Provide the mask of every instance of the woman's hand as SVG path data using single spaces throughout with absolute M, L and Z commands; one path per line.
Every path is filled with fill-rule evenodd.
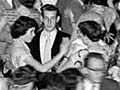
M 110 42 L 110 39 L 113 40 L 115 39 L 113 38 L 114 36 L 115 35 L 109 32 L 108 31 L 105 35 L 104 40 L 108 40 L 106 41 Z

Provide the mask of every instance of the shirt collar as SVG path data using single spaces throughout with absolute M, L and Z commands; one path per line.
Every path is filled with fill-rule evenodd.
M 43 36 L 47 36 L 51 37 L 57 33 L 57 29 L 54 30 L 50 32 L 45 31 L 47 30 L 43 30 L 43 34 L 42 32 Z

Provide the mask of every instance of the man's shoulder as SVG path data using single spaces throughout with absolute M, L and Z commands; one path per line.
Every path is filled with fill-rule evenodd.
M 70 39 L 71 35 L 65 32 L 58 30 L 58 34 L 59 34 L 63 37 L 69 37 Z

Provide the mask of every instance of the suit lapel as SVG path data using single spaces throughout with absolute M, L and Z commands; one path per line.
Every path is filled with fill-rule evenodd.
M 59 47 L 60 49 L 59 45 L 60 46 L 62 40 L 61 33 L 58 29 L 53 45 L 52 48 L 51 57 L 53 58 L 59 51 Z
M 32 51 L 35 51 L 36 56 L 35 54 L 37 60 L 41 63 L 40 48 L 40 40 L 41 32 L 43 31 L 41 31 L 37 33 L 33 41 L 35 42 L 33 42 L 34 44 L 34 50 Z

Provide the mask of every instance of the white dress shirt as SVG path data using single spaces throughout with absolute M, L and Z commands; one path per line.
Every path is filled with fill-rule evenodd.
M 46 63 L 46 61 L 45 63 L 43 59 L 44 57 L 44 53 L 46 41 L 48 36 L 50 37 L 51 45 L 50 46 L 52 50 L 53 43 L 54 43 L 57 32 L 56 28 L 55 30 L 51 31 L 53 32 L 48 32 L 45 30 L 42 31 L 40 38 L 40 53 L 42 64 Z

